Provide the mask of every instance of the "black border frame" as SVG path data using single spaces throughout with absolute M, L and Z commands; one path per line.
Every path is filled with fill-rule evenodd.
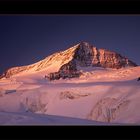
M 139 0 L 83 0 L 46 0 L 48 1 L 42 0 L 14 0 L 16 1 L 8 0 L 1 0 L 0 3 L 0 16 L 10 15 L 68 15 L 75 15 L 73 14 L 82 15 L 96 15 L 94 14 L 101 15 L 107 15 L 105 14 L 114 15 L 123 15 L 121 14 L 130 15 L 140 15 L 140 7 Z M 1 126 L 0 131 L 0 138 L 5 139 L 41 139 L 76 139 L 74 140 L 81 139 L 98 139 L 102 140 L 107 139 L 105 140 L 112 139 L 116 139 L 116 140 L 120 139 L 124 140 L 125 139 L 138 139 L 140 138 L 139 131 L 139 126 Z
M 1 0 L 0 3 L 0 14 L 43 14 L 140 14 L 140 4 L 139 0 Z

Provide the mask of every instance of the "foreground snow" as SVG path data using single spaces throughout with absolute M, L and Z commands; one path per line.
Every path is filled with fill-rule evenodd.
M 94 121 L 87 120 L 83 119 L 79 119 L 67 117 L 58 116 L 50 115 L 46 115 L 31 113 L 22 113 L 6 112 L 0 112 L 0 124 L 3 125 L 108 125 L 110 124 L 106 123 Z M 120 125 L 118 124 L 112 124 L 115 125 Z
M 104 124 L 96 121 L 105 122 L 105 125 L 108 124 L 118 123 L 121 124 L 131 124 L 140 125 L 140 112 L 139 108 L 140 104 L 140 82 L 137 81 L 137 79 L 140 75 L 140 67 L 134 67 L 132 68 L 126 68 L 117 70 L 105 69 L 96 69 L 92 70 L 91 68 L 84 70 L 83 75 L 79 78 L 70 79 L 54 81 L 50 82 L 44 79 L 45 71 L 40 72 L 36 73 L 32 73 L 15 76 L 13 78 L 0 80 L 0 124 L 65 124 L 88 124 L 97 125 Z M 76 119 L 65 118 L 70 117 L 74 118 Z M 16 112 L 14 113 L 7 113 L 9 112 Z M 62 116 L 64 117 L 57 117 Z

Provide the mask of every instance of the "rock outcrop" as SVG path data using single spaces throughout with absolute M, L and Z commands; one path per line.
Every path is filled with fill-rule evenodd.
M 118 53 L 103 49 L 98 49 L 95 47 L 85 42 L 83 42 L 79 44 L 75 53 L 74 58 L 76 61 L 78 65 L 83 66 L 95 66 L 107 68 L 114 68 L 118 69 L 123 67 L 132 66 L 138 66 L 133 62 L 128 59 L 129 58 L 124 57 L 119 54 Z

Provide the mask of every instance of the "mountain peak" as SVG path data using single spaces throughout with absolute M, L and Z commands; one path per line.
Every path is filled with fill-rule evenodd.
M 64 72 L 66 69 L 69 73 L 69 71 L 77 71 L 77 67 L 89 67 L 87 66 L 94 67 L 113 68 L 117 69 L 125 67 L 133 67 L 137 66 L 136 64 L 127 58 L 122 56 L 119 54 L 118 53 L 103 49 L 98 49 L 93 45 L 90 44 L 90 43 L 83 41 L 78 44 L 64 51 L 63 51 L 56 53 L 53 54 L 38 62 L 37 63 L 26 66 L 11 68 L 6 71 L 6 73 L 5 71 L 1 77 L 6 77 L 6 78 L 10 77 L 19 73 L 25 73 L 32 72 L 34 73 L 40 71 L 45 71 L 46 73 L 55 72 L 59 72 L 61 69 L 61 72 Z
M 80 48 L 88 48 L 95 47 L 96 49 L 96 46 L 89 43 L 90 42 L 83 41 L 79 43 L 78 46 Z
M 85 46 L 90 46 L 90 44 L 88 42 L 82 41 L 79 43 L 79 46 L 82 46 L 80 47 Z

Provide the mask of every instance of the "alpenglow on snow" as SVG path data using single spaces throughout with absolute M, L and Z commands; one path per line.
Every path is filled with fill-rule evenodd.
M 62 51 L 55 53 L 36 63 L 30 65 L 18 67 L 14 67 L 9 69 L 2 74 L 1 77 L 2 78 L 8 78 L 14 75 L 21 74 L 19 73 L 37 72 L 42 71 L 46 71 L 46 74 L 50 74 L 48 75 L 55 79 L 56 79 L 68 77 L 77 77 L 81 74 L 77 71 L 77 67 L 101 67 L 106 68 L 119 69 L 125 67 L 134 67 L 138 65 L 136 64 L 127 58 L 122 56 L 119 54 L 115 52 L 104 49 L 99 49 L 92 45 L 86 42 L 82 42 L 64 51 Z

